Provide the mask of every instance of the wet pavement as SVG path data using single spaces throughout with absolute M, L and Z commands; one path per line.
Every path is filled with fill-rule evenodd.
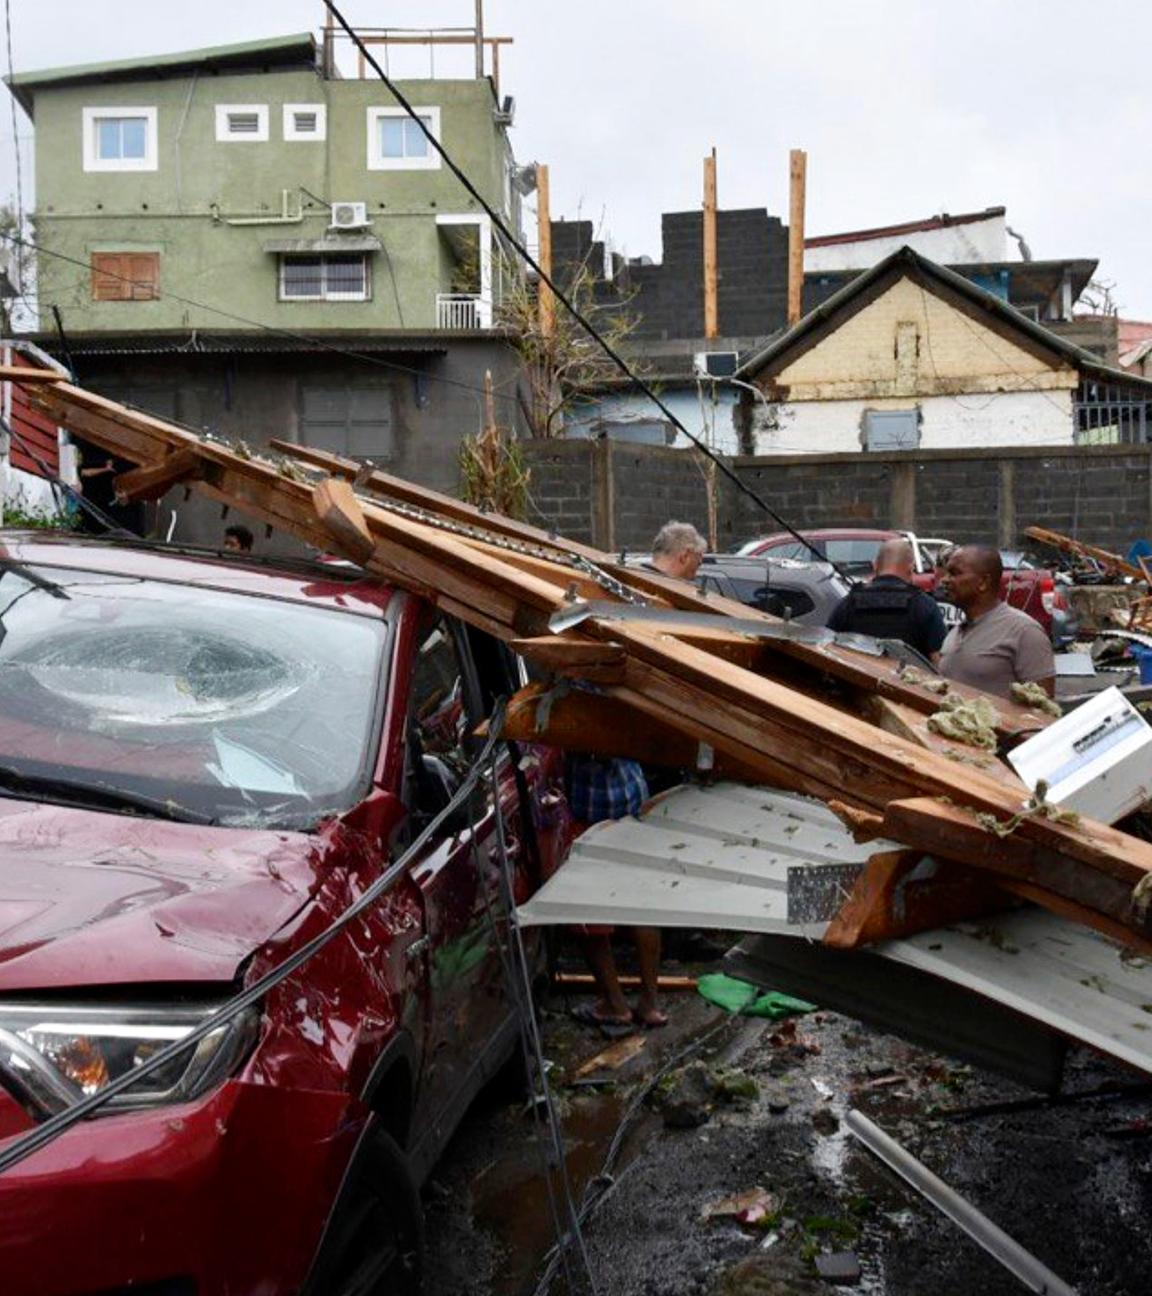
M 925 1051 L 833 1013 L 819 1012 L 784 1023 L 730 1018 L 691 992 L 667 996 L 673 1022 L 623 1049 L 571 1021 L 564 1001 L 554 1000 L 541 1014 L 553 1088 L 563 1123 L 572 1193 L 577 1202 L 601 1170 L 625 1112 L 634 1109 L 604 1199 L 582 1229 L 599 1296 L 753 1296 L 846 1290 L 877 1296 L 1008 1296 L 1026 1289 L 872 1157 L 846 1130 L 842 1118 L 852 1106 L 863 1111 L 1084 1296 L 1144 1296 L 1152 1286 L 1152 1123 L 1152 1097 L 1141 1079 L 1085 1052 L 1072 1053 L 1062 1092 L 1096 1096 L 1052 1105 L 1010 1082 Z M 485 1095 L 454 1140 L 427 1189 L 429 1296 L 531 1296 L 557 1232 L 543 1169 L 546 1144 L 526 1102 L 504 1092 Z M 714 1100 L 704 1125 L 668 1129 L 660 1110 L 680 1067 L 652 1085 L 661 1068 L 694 1048 L 711 1073 L 745 1077 L 740 1096 Z M 861 1271 L 857 1284 L 837 1289 L 816 1275 L 817 1258 L 834 1252 L 855 1255 Z M 731 1196 L 758 1187 L 767 1206 L 752 1223 L 703 1215 Z M 588 1061 L 608 1048 L 608 1064 L 589 1068 Z M 549 1292 L 570 1290 L 561 1273 Z

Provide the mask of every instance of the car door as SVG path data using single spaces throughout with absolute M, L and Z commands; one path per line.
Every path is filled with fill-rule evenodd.
M 443 1140 L 487 1075 L 502 1061 L 508 1038 L 500 1033 L 507 1020 L 507 998 L 499 938 L 503 928 L 496 815 L 486 778 L 412 864 L 411 877 L 422 897 L 427 941 L 424 951 L 428 1004 L 423 1071 L 416 1117 L 437 1143 Z M 483 717 L 467 641 L 459 622 L 426 608 L 416 634 L 408 711 L 406 770 L 403 793 L 410 819 L 408 831 L 412 838 L 453 797 L 482 744 L 474 734 Z M 499 779 L 507 813 L 514 810 L 515 789 L 504 772 Z M 521 848 L 511 812 L 506 820 L 508 849 L 514 857 Z

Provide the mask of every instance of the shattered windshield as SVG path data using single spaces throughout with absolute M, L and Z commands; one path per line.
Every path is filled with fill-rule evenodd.
M 125 576 L 0 564 L 0 793 L 70 803 L 93 804 L 231 825 L 305 827 L 356 802 L 368 775 L 385 636 L 383 621 L 282 601 Z

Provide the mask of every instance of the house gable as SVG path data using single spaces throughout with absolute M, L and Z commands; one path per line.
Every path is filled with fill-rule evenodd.
M 853 302 L 855 309 L 840 315 L 808 339 L 808 345 L 780 357 L 755 379 L 773 398 L 791 401 L 853 399 L 912 398 L 969 393 L 1074 389 L 1079 381 L 1077 370 L 1068 361 L 997 320 L 994 327 L 944 285 L 906 274 Z

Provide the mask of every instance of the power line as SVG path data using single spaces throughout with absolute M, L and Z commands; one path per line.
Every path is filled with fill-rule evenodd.
M 10 103 L 13 145 L 15 155 L 17 222 L 17 230 L 22 233 L 24 228 L 24 208 L 22 184 L 22 163 L 17 118 L 16 96 L 12 93 Z M 11 21 L 11 0 L 5 0 L 5 31 L 9 87 L 14 79 L 13 47 Z M 21 258 L 17 255 L 17 281 L 23 280 Z
M 660 410 L 664 417 L 687 438 L 690 443 L 716 464 L 717 468 L 732 484 L 793 537 L 816 554 L 817 550 L 697 436 L 689 431 L 646 381 L 637 375 L 616 349 L 612 346 L 543 269 L 497 211 L 450 155 L 415 109 L 380 65 L 361 37 L 354 31 L 333 0 L 324 0 L 325 7 L 355 46 L 366 65 L 371 66 L 398 104 L 416 124 L 430 145 L 470 196 L 478 203 L 513 249 L 589 336 L 623 375 Z
M 166 299 L 199 309 L 272 335 L 304 343 L 331 354 L 412 375 L 425 381 L 436 382 L 485 396 L 485 388 L 445 376 L 430 374 L 425 370 L 340 347 L 319 337 L 265 323 L 175 292 L 158 288 L 153 281 L 137 281 L 128 276 L 102 269 L 101 276 L 132 286 L 146 288 L 162 299 Z M 74 266 L 90 275 L 91 265 L 67 254 L 45 247 L 34 241 L 15 234 L 3 233 L 0 238 L 15 245 Z M 515 402 L 515 395 L 496 391 L 495 396 L 500 400 Z

